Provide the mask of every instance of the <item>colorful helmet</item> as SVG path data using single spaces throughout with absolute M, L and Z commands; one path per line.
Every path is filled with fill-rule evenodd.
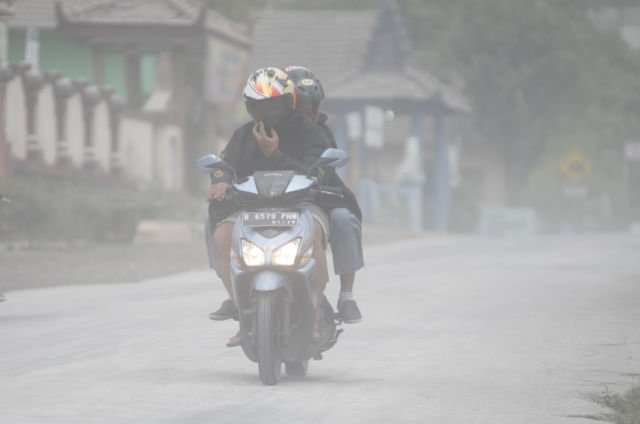
M 318 103 L 325 98 L 323 87 L 320 81 L 308 68 L 300 66 L 289 66 L 284 69 L 294 83 L 296 88 L 299 102 Z
M 250 76 L 243 91 L 246 107 L 248 112 L 256 122 L 261 121 L 273 128 L 277 127 L 285 121 L 295 110 L 297 94 L 294 83 L 283 70 L 273 67 L 265 67 L 257 70 Z

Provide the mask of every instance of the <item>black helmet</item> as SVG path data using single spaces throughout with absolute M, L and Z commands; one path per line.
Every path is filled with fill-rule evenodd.
M 306 102 L 311 103 L 319 103 L 325 97 L 322 85 L 320 81 L 308 68 L 300 66 L 288 66 L 283 70 L 288 74 L 290 79 L 294 82 L 297 92 L 298 101 L 302 103 Z

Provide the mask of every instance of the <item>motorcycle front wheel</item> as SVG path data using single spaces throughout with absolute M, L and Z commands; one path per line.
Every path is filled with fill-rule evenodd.
M 278 292 L 264 292 L 259 294 L 257 302 L 257 324 L 256 328 L 257 332 L 258 366 L 261 381 L 266 385 L 273 385 L 277 384 L 280 378 L 282 361 L 281 359 L 279 342 L 278 297 Z
M 304 361 L 302 362 L 285 362 L 285 369 L 286 373 L 289 377 L 293 377 L 298 378 L 304 377 L 307 375 L 308 367 L 308 361 Z

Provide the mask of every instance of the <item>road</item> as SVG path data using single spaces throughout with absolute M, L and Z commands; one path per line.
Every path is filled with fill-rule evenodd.
M 257 378 L 257 366 L 245 359 L 240 350 L 226 348 L 223 343 L 235 332 L 235 322 L 214 323 L 205 318 L 224 296 L 221 288 L 206 271 L 197 271 L 139 283 L 66 287 L 8 292 L 8 301 L 0 305 L 0 421 L 7 424 L 50 423 L 463 423 L 517 424 L 522 423 L 592 423 L 584 417 L 601 411 L 588 397 L 606 390 L 624 391 L 640 381 L 640 237 L 605 235 L 571 239 L 554 237 L 531 240 L 487 240 L 471 238 L 427 238 L 370 247 L 366 253 L 368 266 L 359 276 L 358 298 L 365 318 L 362 324 L 348 326 L 338 345 L 325 355 L 325 360 L 310 363 L 310 375 L 302 381 L 284 379 L 277 387 L 264 387 Z M 331 300 L 337 296 L 334 282 L 328 289 Z

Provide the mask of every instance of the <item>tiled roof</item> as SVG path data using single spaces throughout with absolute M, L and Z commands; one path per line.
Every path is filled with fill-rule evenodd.
M 0 18 L 9 17 L 13 16 L 14 12 L 14 10 L 10 4 L 5 1 L 0 1 Z
M 353 75 L 346 76 L 342 81 L 326 87 L 326 94 L 329 99 L 372 101 L 385 101 L 404 100 L 412 102 L 418 102 L 440 96 L 446 105 L 453 110 L 466 111 L 470 108 L 467 99 L 426 72 L 415 68 L 408 67 L 392 73 L 385 71 L 359 72 Z
M 254 44 L 251 69 L 269 66 L 301 65 L 310 68 L 323 83 L 327 97 L 333 102 L 343 100 L 390 100 L 427 101 L 439 95 L 449 108 L 456 110 L 468 110 L 468 104 L 464 97 L 420 68 L 413 47 L 394 2 L 387 2 L 383 10 L 265 11 L 256 16 L 254 31 Z
M 207 29 L 219 35 L 227 38 L 246 47 L 250 47 L 254 43 L 246 25 L 240 24 L 229 19 L 212 9 L 209 9 L 207 14 L 206 25 Z
M 10 27 L 19 28 L 33 27 L 43 29 L 51 29 L 57 27 L 56 2 L 61 5 L 68 19 L 91 23 L 131 23 L 142 24 L 147 23 L 175 25 L 192 24 L 198 17 L 203 3 L 198 0 L 18 0 L 14 6 L 16 13 L 9 23 Z
M 71 22 L 79 22 L 93 24 L 149 24 L 172 25 L 192 25 L 198 20 L 204 3 L 187 0 L 85 0 L 80 3 L 63 3 L 65 18 Z
M 44 29 L 56 28 L 55 6 L 54 8 L 55 0 L 19 0 L 14 4 L 15 14 L 9 22 L 9 26 L 15 28 L 25 28 L 30 27 Z
M 302 65 L 310 68 L 323 82 L 328 87 L 361 65 L 367 51 L 367 45 L 375 24 L 378 11 L 265 11 L 256 16 L 257 20 L 254 29 L 254 46 L 251 65 L 251 69 L 267 66 L 284 67 L 288 65 Z

